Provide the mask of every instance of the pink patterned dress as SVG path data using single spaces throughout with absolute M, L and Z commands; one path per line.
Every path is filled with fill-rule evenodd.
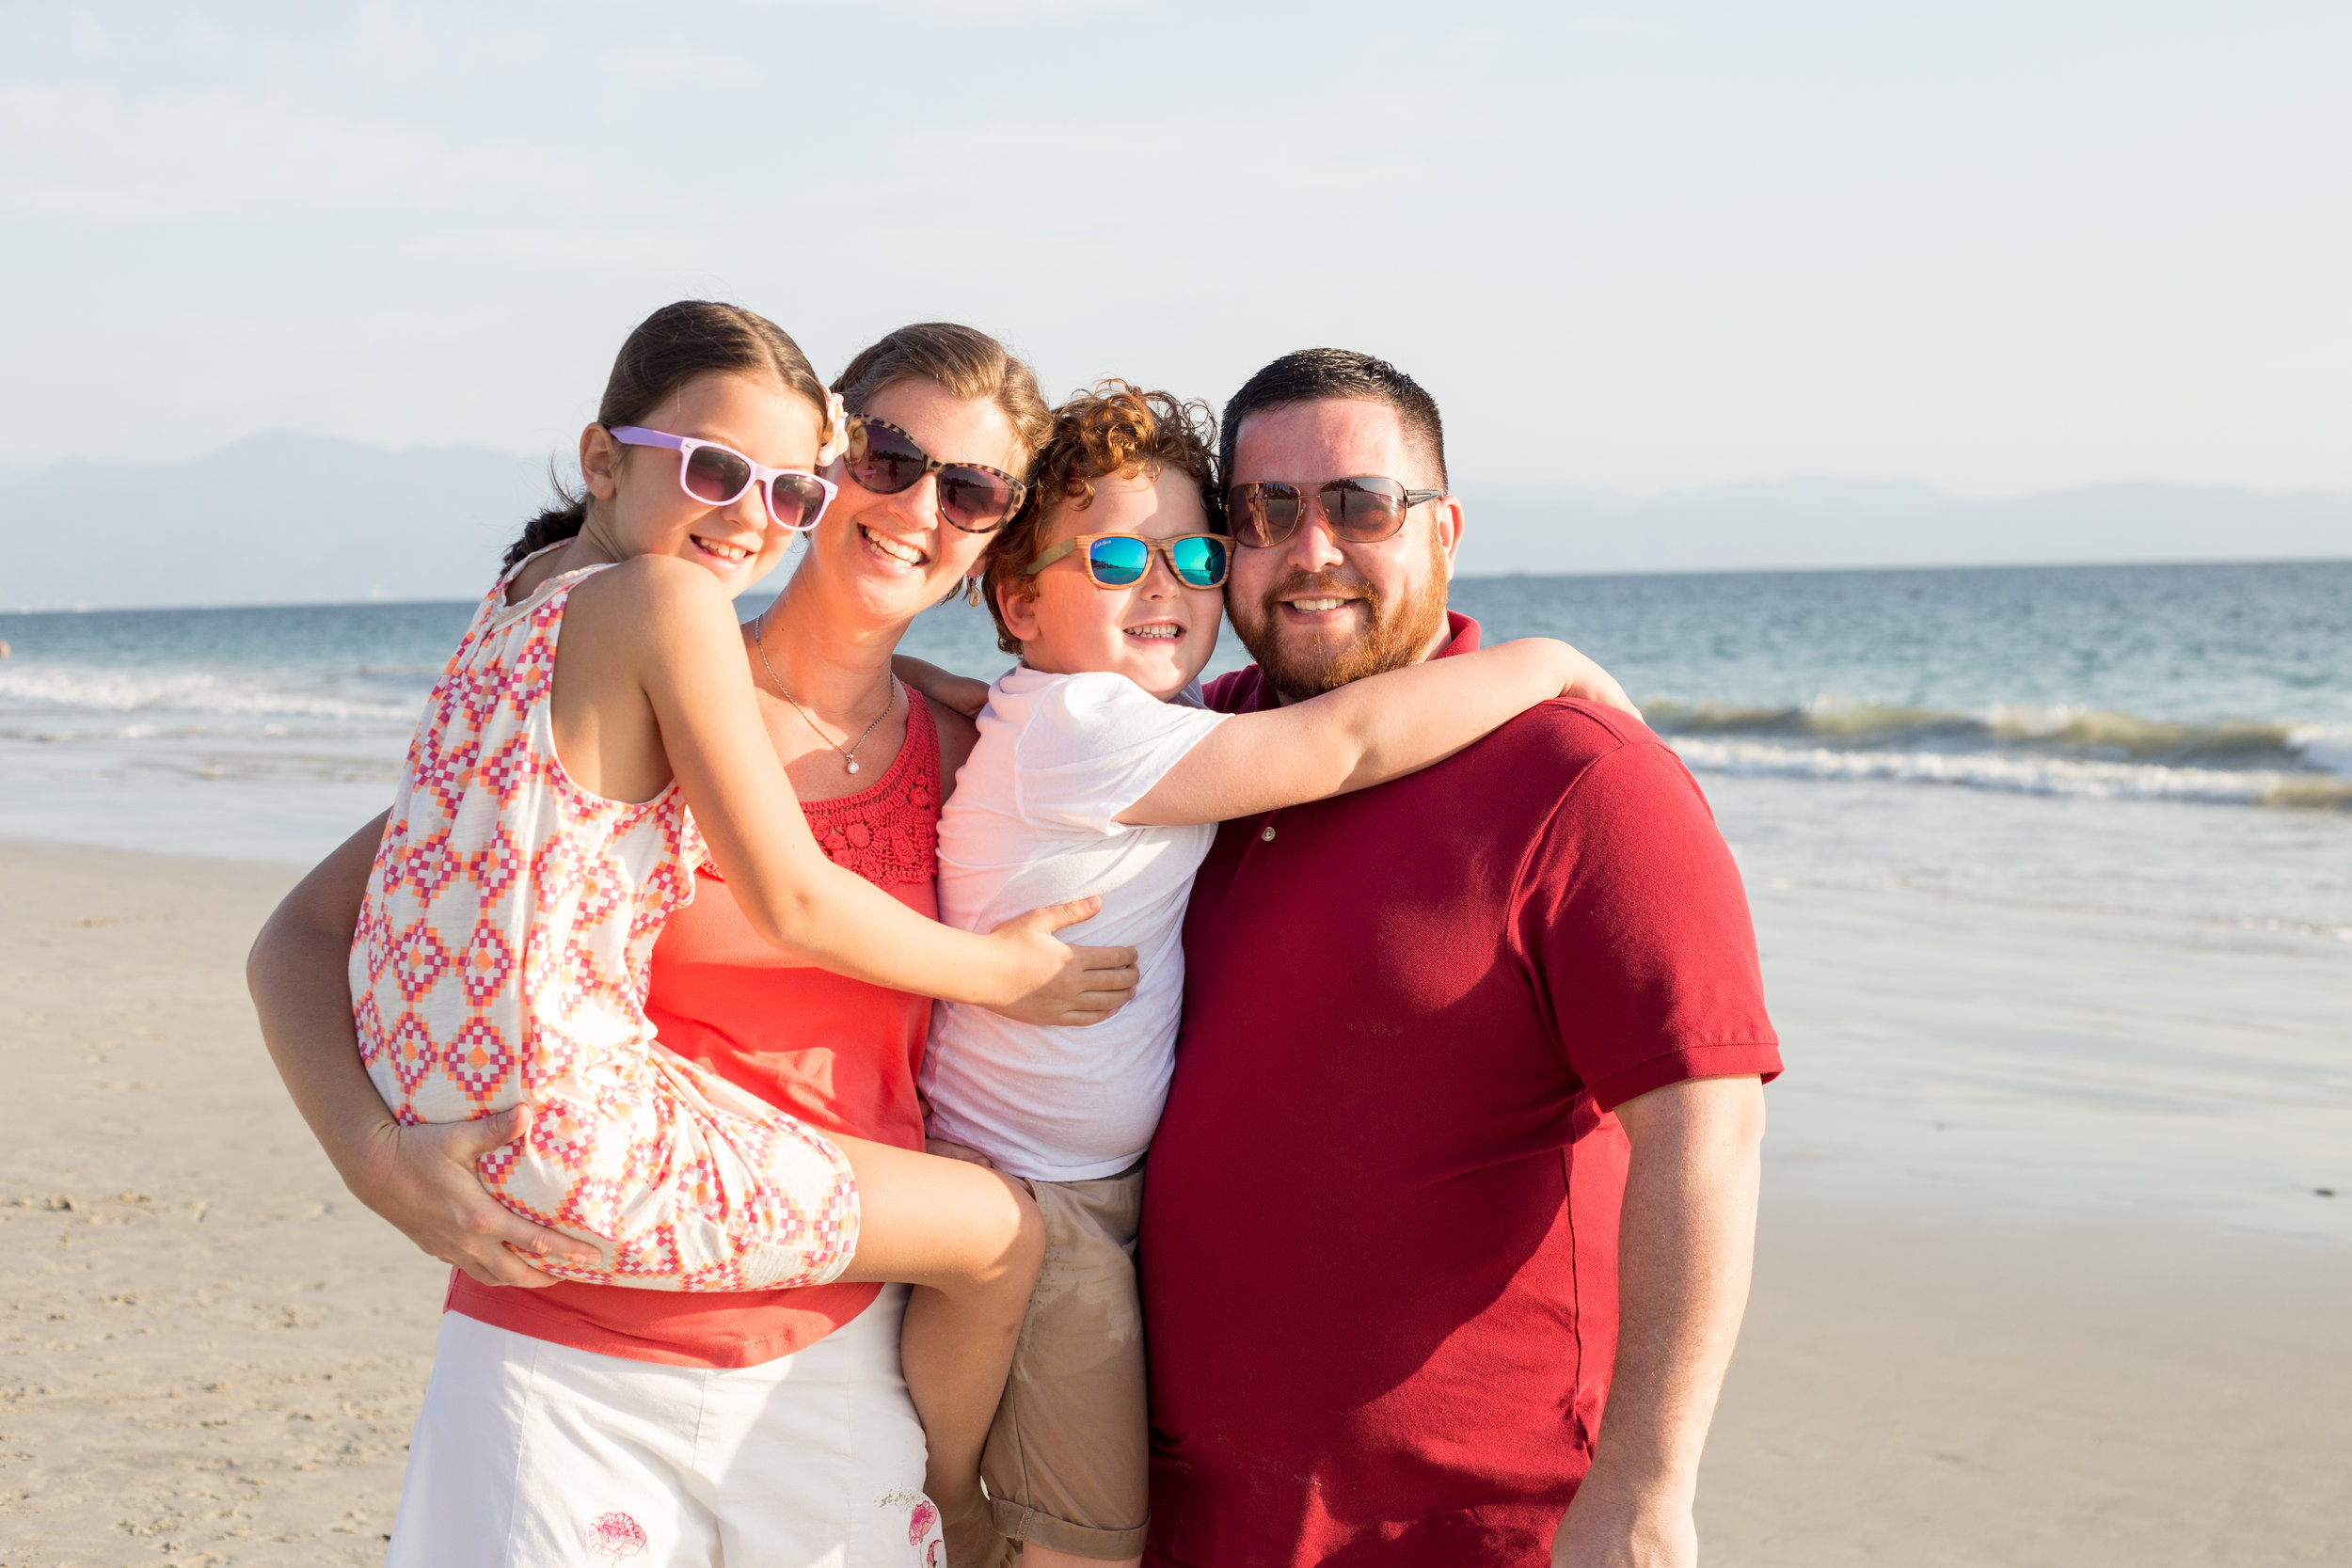
M 535 1110 L 529 1135 L 481 1159 L 484 1184 L 515 1212 L 599 1246 L 602 1267 L 543 1266 L 565 1278 L 660 1290 L 728 1291 L 828 1283 L 854 1251 L 859 1214 L 854 1180 L 838 1149 L 812 1128 L 658 1045 L 644 1008 L 653 944 L 670 914 L 691 899 L 702 845 L 675 783 L 644 803 L 613 802 L 579 787 L 557 759 L 551 726 L 552 674 L 564 606 L 594 566 L 552 578 L 516 606 L 505 603 L 511 573 L 486 596 L 433 691 L 414 739 L 362 906 L 350 968 L 360 1052 L 373 1082 L 401 1122 L 475 1120 L 526 1101 Z

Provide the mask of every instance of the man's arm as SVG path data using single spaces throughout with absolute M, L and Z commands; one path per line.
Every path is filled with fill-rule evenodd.
M 1616 1107 L 1631 1147 L 1619 1241 L 1619 1335 L 1613 1375 L 1591 1470 L 1577 1493 L 1552 1544 L 1554 1568 L 1691 1568 L 1698 1560 L 1692 1509 L 1700 1457 L 1743 1315 L 1751 1277 L 1765 1112 L 1761 1083 L 1756 1075 L 1687 1080 L 1635 1098 Z

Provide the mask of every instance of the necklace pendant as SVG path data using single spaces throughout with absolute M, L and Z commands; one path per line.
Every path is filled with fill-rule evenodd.
M 847 761 L 847 771 L 852 775 L 860 771 L 859 764 L 853 757 Z

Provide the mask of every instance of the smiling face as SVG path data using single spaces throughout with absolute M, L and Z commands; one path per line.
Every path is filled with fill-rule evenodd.
M 825 472 L 841 489 L 810 539 L 810 557 L 800 568 L 842 599 L 861 618 L 876 625 L 899 626 L 949 595 L 975 566 L 991 535 L 963 531 L 942 516 L 937 505 L 937 476 L 928 474 L 909 489 L 891 496 L 866 491 L 838 461 Z M 1020 475 L 1028 462 L 1007 414 L 991 399 L 963 400 L 929 380 L 914 376 L 890 385 L 867 399 L 863 412 L 902 428 L 929 455 L 942 462 L 979 464 Z
M 743 592 L 782 560 L 792 535 L 771 523 L 762 486 L 755 485 L 727 506 L 715 508 L 687 493 L 678 482 L 682 453 L 658 448 L 624 447 L 599 423 L 583 432 L 580 454 L 583 480 L 593 499 L 581 540 L 596 556 L 618 561 L 649 554 L 676 556 L 712 572 L 732 594 Z M 770 377 L 713 371 L 688 379 L 642 422 L 649 429 L 723 445 L 766 467 L 812 469 L 821 436 L 822 411 Z
M 1462 525 L 1461 507 L 1451 497 L 1411 507 L 1398 534 L 1370 544 L 1336 539 L 1317 506 L 1308 507 L 1289 540 L 1264 548 L 1238 547 L 1227 589 L 1227 607 L 1238 634 L 1282 702 L 1302 700 L 1364 676 L 1419 662 L 1444 644 L 1446 591 Z M 1286 482 L 1311 491 L 1330 479 L 1380 475 L 1415 489 L 1443 487 L 1431 454 L 1409 440 L 1392 406 L 1365 399 L 1327 399 L 1274 407 L 1248 416 L 1236 435 L 1232 469 L 1225 483 Z
M 1078 552 L 1073 551 L 1044 568 L 1025 584 L 1034 591 L 1025 596 L 1020 578 L 1003 584 L 998 600 L 1006 626 L 1022 642 L 1024 662 L 1053 674 L 1106 672 L 1123 674 L 1155 697 L 1169 698 L 1197 677 L 1214 651 L 1219 626 L 1221 590 L 1183 585 L 1157 552 L 1143 578 L 1125 588 L 1101 588 L 1091 580 Z M 1036 553 L 1078 534 L 1125 533 L 1158 540 L 1210 531 L 1205 506 L 1197 484 L 1181 470 L 1163 468 L 1155 476 L 1140 472 L 1094 479 L 1092 503 L 1082 508 L 1073 500 L 1057 504 L 1040 531 Z

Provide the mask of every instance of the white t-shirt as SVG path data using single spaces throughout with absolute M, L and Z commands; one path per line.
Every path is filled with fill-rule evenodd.
M 1119 673 L 1050 674 L 1018 667 L 998 680 L 978 721 L 979 737 L 939 819 L 939 911 L 944 923 L 977 931 L 1041 906 L 1099 895 L 1102 911 L 1057 933 L 1071 943 L 1135 946 L 1141 975 L 1134 1000 L 1108 1020 L 1087 1028 L 1029 1025 L 973 1005 L 936 1004 L 921 1080 L 934 1135 L 978 1150 L 1010 1174 L 1032 1180 L 1082 1180 L 1119 1173 L 1142 1157 L 1156 1128 L 1168 1085 L 1183 992 L 1182 927 L 1194 876 L 1213 843 L 1217 825 L 1129 826 L 1116 821 L 1225 717 L 1201 708 L 1193 693 L 1162 703 Z

